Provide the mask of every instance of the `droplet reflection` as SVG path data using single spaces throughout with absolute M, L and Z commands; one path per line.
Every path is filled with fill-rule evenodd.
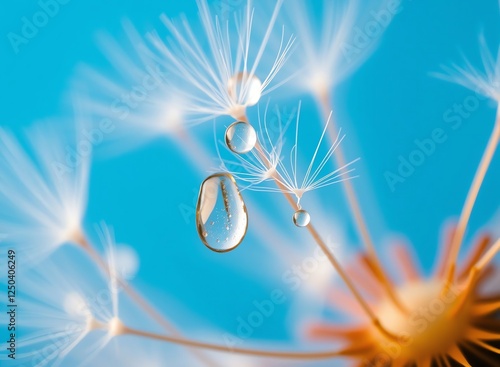
M 197 230 L 201 240 L 207 247 L 216 252 L 227 252 L 236 248 L 243 240 L 246 234 L 248 223 L 248 216 L 245 204 L 234 179 L 232 175 L 225 173 L 219 173 L 209 177 L 202 183 L 198 199 L 196 218 Z
M 233 101 L 237 105 L 248 106 L 252 106 L 258 103 L 262 95 L 262 84 L 260 80 L 254 75 L 245 72 L 243 73 L 239 73 L 230 78 L 228 82 L 228 89 L 229 95 Z
M 238 154 L 242 154 L 246 153 L 250 151 L 254 148 L 257 141 L 257 137 L 256 133 L 254 129 L 249 123 L 245 122 L 236 122 L 231 124 L 226 131 L 225 138 L 227 147 L 233 152 Z
M 301 209 L 301 210 L 296 211 L 293 216 L 293 220 L 294 224 L 298 227 L 305 227 L 310 224 L 311 217 L 310 219 L 310 214 L 306 211 Z

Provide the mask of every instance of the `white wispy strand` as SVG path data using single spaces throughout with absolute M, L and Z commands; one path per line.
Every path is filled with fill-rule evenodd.
M 77 151 L 78 138 L 74 131 L 67 132 L 64 125 L 57 124 L 46 124 L 29 129 L 26 134 L 27 142 L 25 146 L 7 129 L 0 129 L 0 197 L 0 232 L 4 233 L 9 244 L 23 252 L 24 259 L 40 260 L 61 245 L 72 240 L 79 233 L 87 202 L 90 151 L 80 154 L 78 159 L 68 160 L 69 150 Z
M 282 188 L 277 187 L 274 181 L 276 180 L 285 187 L 285 191 L 295 196 L 299 202 L 305 193 L 316 190 L 353 178 L 349 175 L 355 170 L 351 167 L 357 159 L 333 171 L 328 171 L 326 167 L 336 150 L 340 145 L 345 137 L 340 130 L 336 139 L 323 156 L 320 155 L 320 149 L 323 144 L 326 132 L 331 119 L 331 115 L 326 123 L 306 171 L 307 172 L 299 172 L 299 138 L 300 112 L 301 107 L 300 103 L 295 121 L 295 137 L 294 144 L 288 152 L 289 159 L 285 159 L 283 152 L 285 145 L 285 134 L 294 118 L 290 118 L 285 123 L 278 114 L 279 126 L 278 137 L 274 138 L 270 132 L 267 123 L 267 109 L 264 115 L 264 123 L 259 116 L 259 138 L 261 145 L 260 150 L 255 149 L 246 154 L 233 154 L 237 161 L 225 161 L 221 158 L 222 164 L 221 169 L 232 174 L 238 180 L 249 184 L 246 188 L 254 191 L 275 192 L 283 192 Z
M 104 224 L 97 228 L 107 254 L 109 273 L 106 277 L 89 259 L 81 258 L 81 254 L 68 252 L 54 254 L 54 259 L 50 259 L 27 273 L 21 274 L 24 292 L 19 297 L 19 304 L 22 304 L 23 316 L 20 320 L 20 327 L 27 331 L 19 340 L 18 348 L 24 352 L 18 354 L 18 359 L 35 367 L 67 365 L 72 360 L 71 365 L 76 367 L 88 365 L 110 342 L 114 337 L 121 334 L 114 329 L 115 321 L 119 320 L 117 276 L 114 251 L 116 245 L 112 230 Z
M 132 144 L 139 144 L 159 136 L 169 136 L 177 134 L 182 129 L 184 121 L 184 107 L 186 103 L 181 94 L 176 92 L 170 82 L 168 72 L 165 68 L 152 60 L 150 47 L 129 21 L 124 21 L 123 26 L 126 36 L 126 42 L 121 44 L 107 34 L 101 34 L 98 38 L 98 43 L 112 66 L 117 75 L 110 76 L 87 66 L 80 67 L 81 76 L 77 83 L 77 89 L 80 93 L 79 98 L 83 108 L 94 116 L 95 123 L 99 124 L 106 117 L 116 125 L 112 133 L 105 136 L 106 140 L 111 140 L 115 143 L 125 143 L 129 149 Z
M 293 44 L 293 38 L 286 40 L 283 33 L 279 49 L 270 50 L 268 44 L 283 0 L 278 0 L 266 28 L 264 35 L 258 40 L 255 36 L 254 13 L 251 0 L 248 0 L 244 15 L 239 19 L 235 16 L 234 24 L 227 22 L 223 24 L 217 17 L 213 18 L 206 0 L 197 0 L 204 37 L 203 44 L 193 31 L 186 18 L 182 19 L 181 25 L 177 26 L 164 15 L 160 18 L 173 36 L 166 42 L 162 41 L 158 34 L 151 34 L 150 39 L 160 55 L 153 56 L 155 61 L 169 69 L 179 77 L 177 87 L 182 95 L 189 96 L 188 110 L 194 117 L 190 121 L 201 122 L 217 116 L 227 115 L 240 119 L 245 113 L 246 107 L 256 104 L 261 95 L 266 91 L 279 72 L 286 60 Z M 272 65 L 265 65 L 264 59 L 265 53 L 276 55 Z M 260 17 L 259 22 L 263 21 Z
M 338 1 L 323 1 L 323 14 L 319 24 L 307 2 L 302 0 L 292 0 L 286 3 L 289 10 L 291 24 L 295 26 L 294 31 L 297 36 L 297 41 L 300 51 L 293 54 L 292 65 L 300 70 L 298 74 L 298 81 L 300 85 L 315 94 L 323 94 L 344 78 L 363 61 L 363 57 L 352 60 L 346 57 L 346 45 L 352 35 L 353 28 L 355 24 L 358 8 L 357 1 L 351 1 L 347 4 L 342 4 Z M 366 56 L 369 53 L 365 51 Z
M 464 65 L 453 64 L 451 67 L 443 66 L 444 74 L 440 73 L 434 75 L 440 78 L 458 84 L 464 87 L 494 100 L 500 103 L 500 45 L 496 55 L 492 52 L 488 46 L 484 36 L 480 36 L 481 55 L 483 66 L 481 71 L 475 67 L 468 59 L 464 58 Z
M 294 81 L 299 88 L 320 98 L 327 96 L 335 86 L 341 82 L 364 63 L 376 48 L 383 33 L 395 16 L 385 0 L 375 0 L 365 4 L 357 0 L 289 0 L 284 5 L 287 16 L 287 22 L 297 38 L 297 50 L 290 58 L 286 66 L 295 69 L 296 73 Z M 364 34 L 364 27 L 373 22 L 379 27 L 379 32 L 371 37 Z M 375 19 L 373 14 L 384 13 L 384 22 Z M 315 9 L 322 6 L 322 14 L 319 20 Z M 359 35 L 363 34 L 363 44 L 359 44 Z

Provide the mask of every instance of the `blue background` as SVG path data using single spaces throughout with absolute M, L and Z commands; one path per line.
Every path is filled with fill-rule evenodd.
M 362 67 L 337 88 L 334 99 L 338 117 L 348 135 L 344 146 L 350 157 L 361 156 L 356 184 L 380 249 L 384 253 L 383 239 L 393 233 L 400 233 L 412 241 L 424 269 L 430 270 L 433 264 L 442 226 L 447 220 L 457 217 L 493 125 L 495 108 L 485 100 L 456 131 L 445 121 L 444 114 L 456 103 L 461 103 L 474 93 L 434 78 L 429 73 L 440 70 L 440 64 L 461 63 L 461 51 L 480 68 L 479 36 L 482 31 L 494 51 L 500 40 L 498 2 L 493 0 L 477 2 L 449 0 L 403 1 L 403 11 L 394 18 L 373 55 Z M 103 159 L 97 157 L 93 165 L 86 225 L 91 230 L 94 223 L 104 220 L 115 228 L 118 242 L 133 245 L 141 258 L 141 267 L 134 283 L 184 328 L 201 329 L 214 327 L 234 334 L 238 317 L 253 311 L 252 301 L 266 299 L 274 288 L 286 289 L 278 272 L 271 271 L 260 265 L 279 263 L 273 254 L 255 243 L 255 229 L 251 223 L 249 239 L 234 253 L 222 255 L 209 252 L 198 240 L 192 215 L 186 222 L 179 208 L 193 208 L 199 184 L 205 175 L 188 166 L 189 162 L 169 139 L 160 139 L 118 157 Z M 97 31 L 105 31 L 118 39 L 124 39 L 121 20 L 128 17 L 141 33 L 160 27 L 159 15 L 163 12 L 174 18 L 183 11 L 190 18 L 196 18 L 195 1 L 118 1 L 72 0 L 16 54 L 7 40 L 8 32 L 20 33 L 21 17 L 31 15 L 40 9 L 35 1 L 5 1 L 0 17 L 0 123 L 17 131 L 39 119 L 63 116 L 71 123 L 72 113 L 67 100 L 77 64 L 85 63 L 104 71 L 111 68 L 94 41 Z M 444 129 L 449 136 L 415 173 L 392 192 L 383 176 L 386 171 L 396 171 L 400 154 L 406 157 L 415 149 L 414 140 L 428 138 L 436 127 Z M 498 209 L 499 157 L 496 157 L 480 194 L 471 222 L 469 235 L 490 221 Z M 297 295 L 288 291 L 287 302 L 251 336 L 259 340 L 287 340 L 296 332 L 294 320 L 287 317 Z M 347 212 L 330 200 L 328 192 L 338 196 L 341 188 L 337 186 L 314 194 L 326 198 L 324 210 L 342 222 L 350 244 L 356 242 Z M 252 199 L 276 221 L 270 225 L 277 231 L 297 231 L 288 219 L 276 218 L 283 213 L 268 206 L 269 194 L 252 194 Z M 305 95 L 286 102 L 293 107 L 302 98 L 304 105 L 303 115 L 315 116 L 314 103 Z M 212 130 L 201 127 L 197 135 L 209 146 L 212 142 Z M 200 324 L 193 322 L 189 315 L 195 315 Z M 272 198 L 282 204 L 280 196 Z

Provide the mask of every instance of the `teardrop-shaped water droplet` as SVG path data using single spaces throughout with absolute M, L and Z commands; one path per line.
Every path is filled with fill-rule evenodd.
M 260 80 L 254 75 L 244 72 L 243 73 L 239 73 L 230 78 L 228 82 L 228 89 L 229 95 L 235 104 L 245 106 L 252 106 L 258 103 L 262 95 L 262 84 Z
M 298 227 L 306 227 L 310 222 L 310 214 L 306 211 L 301 209 L 301 210 L 296 211 L 293 216 L 293 220 L 294 224 Z
M 218 173 L 209 177 L 202 183 L 198 199 L 196 214 L 196 218 L 197 230 L 201 240 L 210 249 L 217 252 L 227 252 L 236 248 L 242 241 L 245 237 L 248 225 L 248 216 L 245 204 L 234 179 L 232 175 L 225 173 Z
M 257 137 L 256 133 L 254 129 L 249 123 L 245 122 L 236 122 L 231 124 L 226 131 L 225 138 L 227 147 L 233 152 L 238 154 L 242 154 L 246 153 L 250 151 L 254 148 L 257 141 Z

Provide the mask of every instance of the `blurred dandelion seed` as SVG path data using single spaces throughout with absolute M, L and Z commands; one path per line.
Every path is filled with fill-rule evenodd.
M 444 73 L 434 73 L 435 76 L 450 82 L 458 84 L 464 87 L 494 100 L 497 104 L 500 103 L 500 46 L 496 55 L 491 52 L 484 36 L 480 36 L 480 43 L 481 56 L 483 64 L 483 70 L 476 69 L 468 59 L 464 58 L 464 66 L 453 64 L 451 67 L 447 66 L 442 67 Z
M 23 286 L 26 291 L 23 301 L 26 310 L 23 320 L 31 334 L 21 338 L 19 342 L 19 348 L 31 347 L 32 351 L 18 355 L 19 359 L 26 362 L 35 367 L 52 366 L 59 366 L 65 361 L 71 351 L 75 350 L 82 344 L 86 344 L 86 352 L 79 365 L 84 365 L 92 360 L 109 342 L 113 337 L 119 335 L 118 300 L 118 290 L 114 271 L 110 272 L 111 276 L 103 279 L 95 265 L 85 261 L 75 262 L 73 257 L 63 257 L 70 262 L 58 263 L 47 260 L 23 282 Z M 115 269 L 113 250 L 114 242 L 109 228 L 104 225 L 100 228 L 102 239 L 107 250 L 110 269 Z M 91 333 L 93 338 L 84 342 Z M 53 343 L 54 347 L 46 347 Z M 45 352 L 50 349 L 50 353 Z
M 344 78 L 357 66 L 359 62 L 350 62 L 346 59 L 342 48 L 351 36 L 355 24 L 358 5 L 356 1 L 351 1 L 346 4 L 342 4 L 338 1 L 324 1 L 322 16 L 319 27 L 316 27 L 318 21 L 312 19 L 311 10 L 305 1 L 291 0 L 285 6 L 289 11 L 290 23 L 294 26 L 301 51 L 294 53 L 291 59 L 292 66 L 301 71 L 298 77 L 299 84 L 307 90 L 317 96 L 323 96 L 329 93 L 330 89 Z
M 60 246 L 68 242 L 75 243 L 81 231 L 81 224 L 86 208 L 91 147 L 85 150 L 70 150 L 70 147 L 76 146 L 79 141 L 79 133 L 70 129 L 64 134 L 65 126 L 52 123 L 33 127 L 26 134 L 31 151 L 24 150 L 20 141 L 14 137 L 12 133 L 4 129 L 0 129 L 0 170 L 3 174 L 0 178 L 0 194 L 3 204 L 2 226 L 11 243 L 24 254 L 29 261 L 40 261 Z

